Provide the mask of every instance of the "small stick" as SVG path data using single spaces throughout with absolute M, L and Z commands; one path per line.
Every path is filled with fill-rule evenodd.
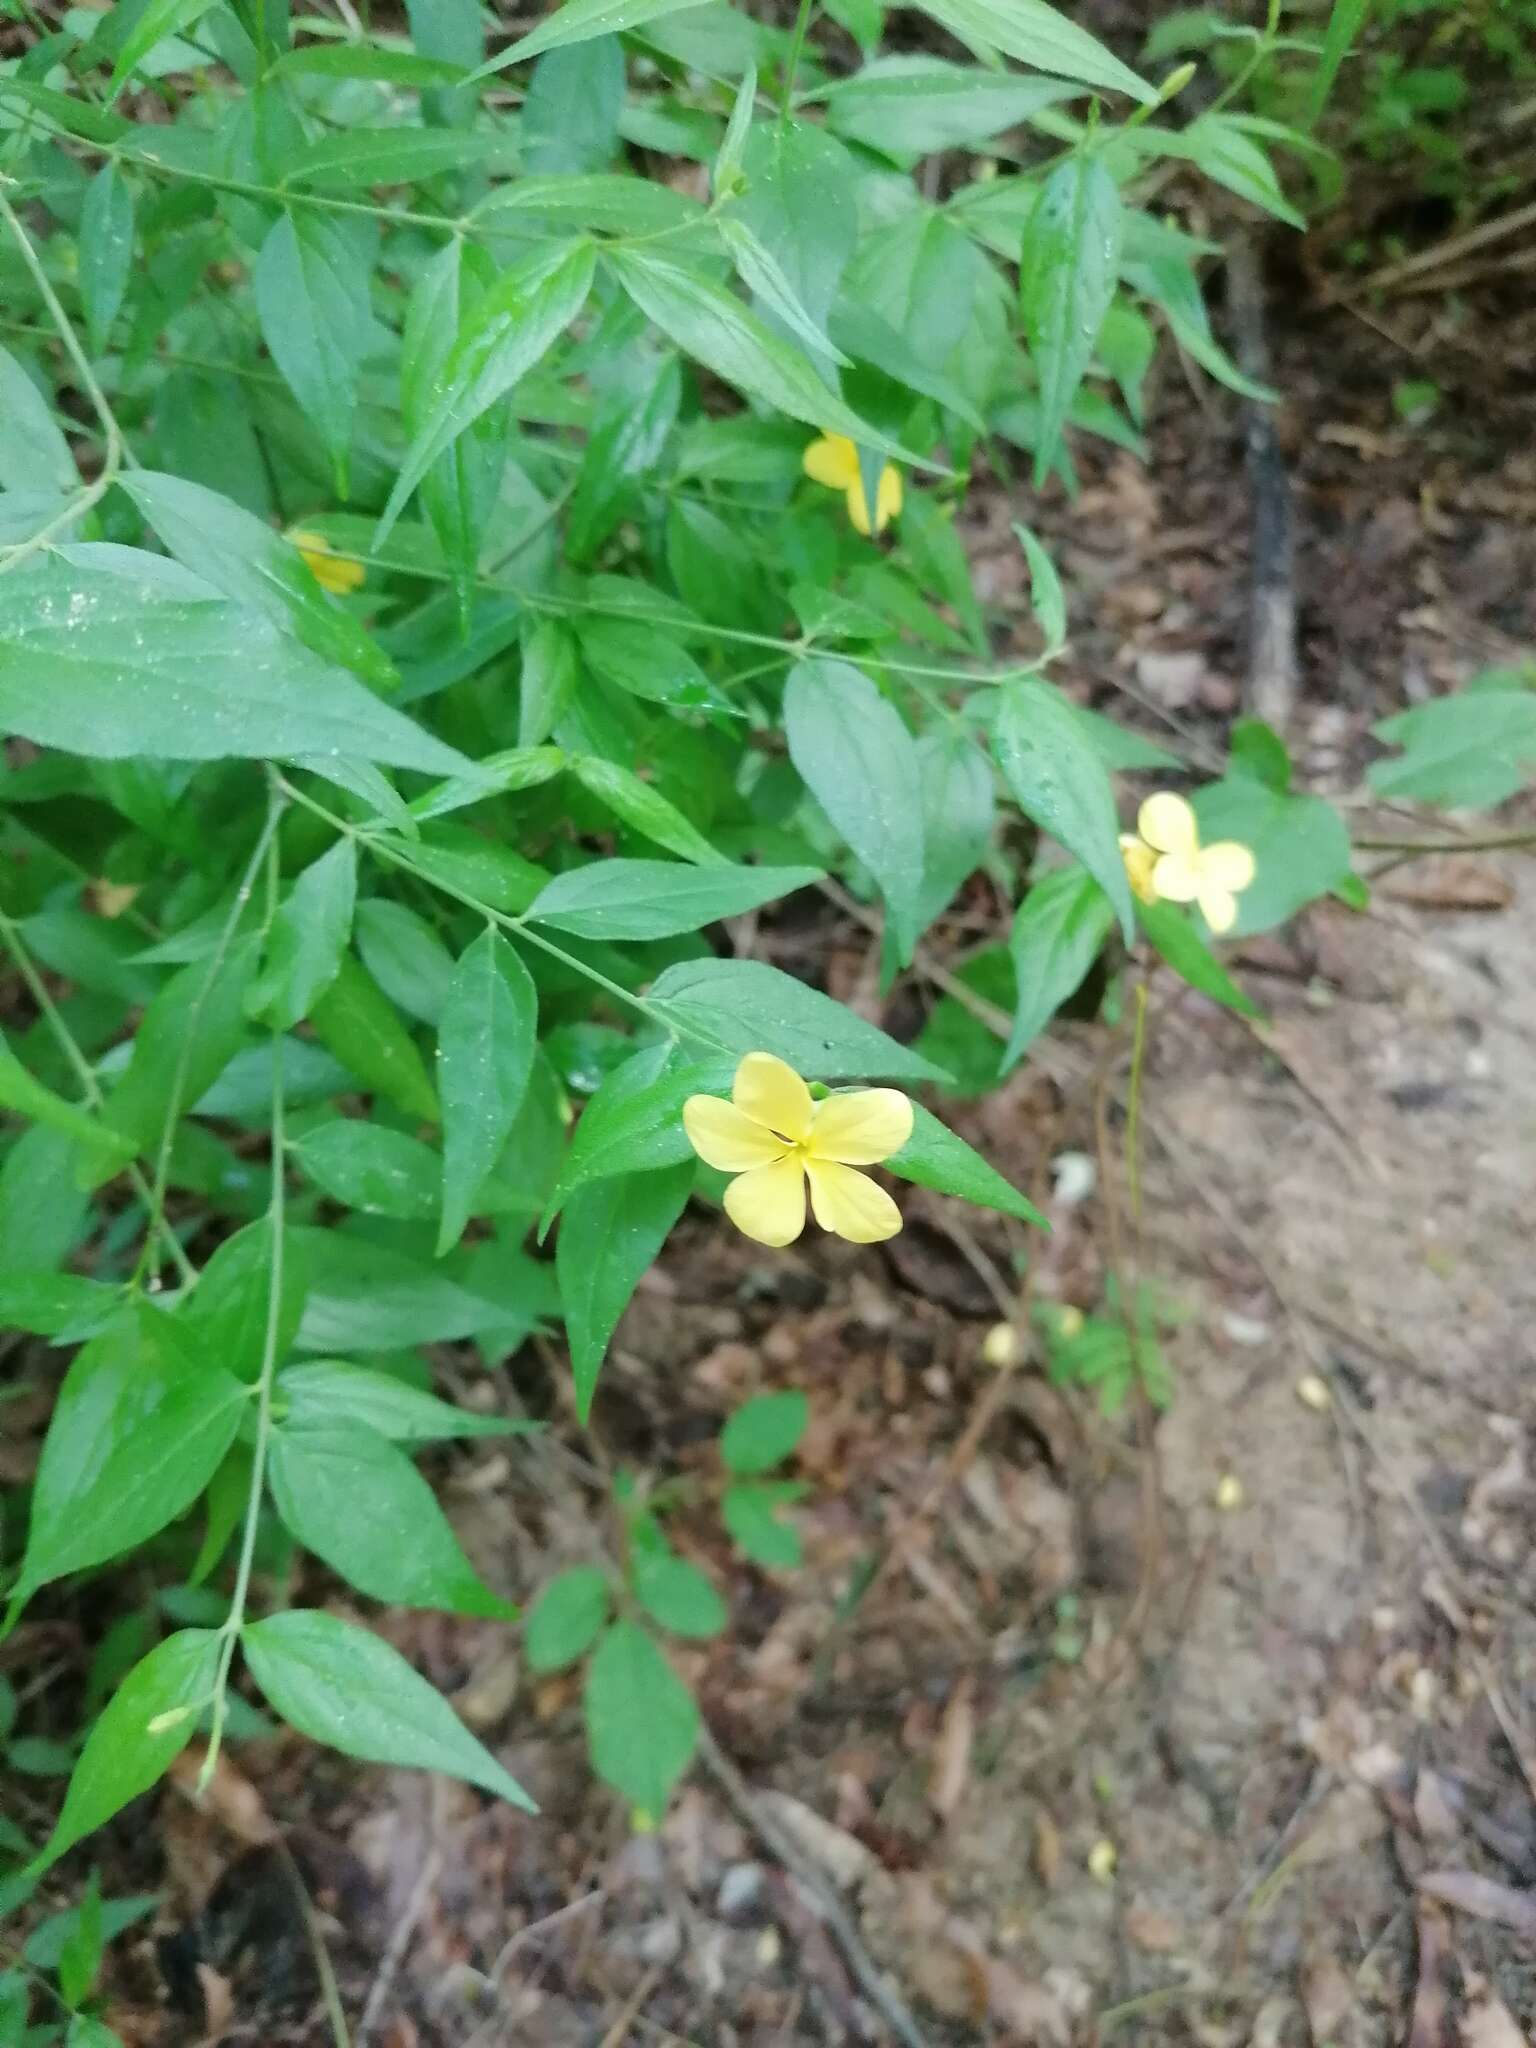
M 365 2048 L 373 2028 L 382 2017 L 405 1955 L 416 1932 L 443 1867 L 443 1852 L 434 1845 L 425 1858 L 404 1908 L 392 1929 L 356 2030 L 355 2048 Z
M 831 1891 L 822 1876 L 779 1825 L 762 1812 L 744 1778 L 725 1755 L 707 1726 L 700 1726 L 699 1755 L 737 1813 L 814 1901 L 816 1908 L 839 1945 L 855 1978 L 905 2048 L 930 2048 L 909 2008 L 872 1959 L 849 1913 Z
M 659 1982 L 663 1972 L 663 1965 L 655 1964 L 648 1969 L 612 2025 L 603 2036 L 598 2048 L 621 2048 L 642 2008 Z
M 1274 430 L 1272 409 L 1261 400 L 1244 399 L 1246 457 L 1252 501 L 1252 578 L 1247 693 L 1249 711 L 1282 731 L 1294 714 L 1297 689 L 1296 614 L 1294 586 L 1294 539 L 1289 480 Z M 1270 361 L 1264 321 L 1263 267 L 1253 235 L 1244 228 L 1233 236 L 1227 251 L 1228 300 L 1239 362 L 1245 375 L 1258 384 L 1270 382 Z

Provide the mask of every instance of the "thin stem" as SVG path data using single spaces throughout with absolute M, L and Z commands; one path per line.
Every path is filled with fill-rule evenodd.
M 152 1221 L 159 1220 L 163 1207 L 175 1134 L 185 1106 L 184 1099 L 198 1025 L 215 981 L 222 968 L 253 889 L 256 875 L 270 848 L 275 848 L 275 834 L 282 807 L 274 792 L 263 828 L 239 885 L 185 1023 L 155 1161 Z
M 1356 837 L 1353 843 L 1356 849 L 1361 851 L 1395 853 L 1409 857 L 1426 856 L 1435 854 L 1527 849 L 1536 847 L 1536 829 L 1512 833 L 1432 842 L 1373 837 Z
M 797 71 L 816 0 L 799 0 L 799 6 L 786 63 L 781 95 L 779 122 L 781 127 L 787 124 L 794 96 Z
M 282 1315 L 285 1205 L 285 1103 L 282 1032 L 274 1030 L 270 1138 L 272 1189 L 267 1215 L 269 1239 L 268 1296 L 260 1370 L 256 1391 L 257 1408 L 250 1483 L 240 1552 L 230 1609 L 222 1626 L 219 1664 L 215 1681 L 209 1743 L 197 1785 L 200 1792 L 206 1789 L 217 1763 L 226 1719 L 229 1676 L 236 1643 L 242 1630 L 252 1574 L 271 1436 L 273 1396 Z M 276 842 L 271 843 L 269 874 L 275 895 Z
M 105 1101 L 94 1071 L 49 992 L 14 921 L 0 909 L 0 937 L 34 1003 L 79 1082 L 83 1098 L 91 1110 L 99 1113 Z M 161 1210 L 156 1212 L 149 1183 L 136 1161 L 125 1167 L 126 1175 L 149 1215 L 150 1240 L 157 1229 L 185 1285 L 195 1285 L 199 1275 Z
M 1125 1158 L 1133 1227 L 1139 1233 L 1141 1225 L 1141 1159 L 1140 1136 L 1141 1105 L 1148 1004 L 1147 980 L 1138 980 L 1135 992 L 1135 1012 L 1125 1140 Z

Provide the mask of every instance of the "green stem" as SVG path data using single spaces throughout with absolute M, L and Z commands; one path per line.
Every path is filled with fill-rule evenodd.
M 1437 842 L 1371 837 L 1357 837 L 1353 843 L 1357 850 L 1394 853 L 1410 857 L 1440 854 L 1526 849 L 1536 847 L 1536 830 Z
M 1141 1222 L 1141 1177 L 1140 1138 L 1141 1106 L 1148 1004 L 1147 980 L 1143 978 L 1138 982 L 1135 992 L 1135 1010 L 1125 1143 L 1126 1166 L 1133 1225 L 1139 1232 Z
M 219 1662 L 215 1680 L 208 1748 L 199 1776 L 198 1790 L 205 1790 L 217 1764 L 226 1719 L 229 1677 L 236 1645 L 244 1623 L 253 1568 L 272 1427 L 273 1392 L 279 1353 L 284 1271 L 285 1176 L 285 1100 L 283 1070 L 283 1033 L 274 1031 L 270 1138 L 272 1189 L 267 1215 L 270 1244 L 267 1305 L 260 1370 L 256 1391 L 257 1408 L 250 1483 L 241 1546 L 229 1612 L 222 1626 Z M 275 899 L 276 875 L 276 841 L 270 842 L 269 887 Z
M 85 1102 L 92 1111 L 99 1113 L 105 1101 L 95 1073 L 47 988 L 14 921 L 0 909 L 0 937 L 32 999 L 76 1077 Z M 149 1217 L 146 1254 L 157 1230 L 185 1285 L 195 1285 L 199 1275 L 162 1212 L 154 1207 L 152 1188 L 136 1161 L 125 1168 L 129 1181 L 144 1204 Z
M 780 103 L 779 123 L 781 127 L 787 124 L 794 96 L 798 66 L 814 9 L 815 0 L 799 0 L 799 6 L 786 63 Z

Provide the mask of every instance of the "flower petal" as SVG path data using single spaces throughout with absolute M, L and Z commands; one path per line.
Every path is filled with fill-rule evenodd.
M 876 532 L 883 531 L 887 525 L 901 514 L 904 497 L 902 478 L 895 465 L 887 463 L 882 471 L 877 488 Z
M 804 1080 L 785 1062 L 768 1053 L 756 1052 L 747 1054 L 738 1065 L 731 1095 L 737 1109 L 753 1122 L 792 1141 L 802 1141 L 810 1132 L 813 1114 L 813 1102 Z
M 740 1173 L 774 1163 L 786 1154 L 787 1145 L 726 1100 L 706 1095 L 694 1095 L 683 1106 L 684 1127 L 690 1143 L 705 1163 L 724 1172 Z
M 1250 848 L 1239 842 L 1226 841 L 1214 843 L 1203 848 L 1199 856 L 1199 867 L 1203 881 L 1209 885 L 1237 893 L 1250 886 L 1256 873 L 1255 858 Z
M 812 1208 L 818 1223 L 826 1230 L 854 1243 L 882 1242 L 898 1233 L 902 1226 L 902 1215 L 890 1195 L 864 1174 L 844 1164 L 812 1158 L 805 1163 L 805 1173 L 810 1182 Z
M 1159 857 L 1154 850 L 1135 834 L 1121 833 L 1119 843 L 1131 890 L 1142 903 L 1154 903 L 1158 898 L 1151 878 Z
M 802 455 L 802 469 L 810 479 L 829 488 L 845 490 L 858 481 L 859 471 L 857 450 L 852 440 L 844 435 L 828 434 L 808 444 Z
M 788 1153 L 778 1161 L 742 1174 L 728 1185 L 723 1199 L 726 1213 L 742 1233 L 760 1243 L 777 1248 L 793 1242 L 802 1232 L 805 1220 L 805 1174 L 799 1157 Z
M 1199 894 L 1201 883 L 1197 856 L 1176 852 L 1159 856 L 1152 870 L 1151 883 L 1156 897 L 1179 903 L 1193 902 Z
M 367 578 L 363 563 L 334 555 L 322 536 L 306 530 L 290 532 L 288 538 L 298 550 L 305 565 L 322 588 L 334 594 L 345 595 L 361 587 Z
M 873 1088 L 832 1096 L 816 1104 L 808 1148 L 810 1158 L 856 1166 L 881 1163 L 902 1147 L 911 1136 L 914 1118 L 911 1101 L 898 1089 Z
M 1198 829 L 1194 812 L 1185 799 L 1173 792 L 1154 793 L 1144 801 L 1138 813 L 1138 829 L 1142 838 L 1159 853 L 1192 855 L 1198 847 Z
M 1198 904 L 1207 924 L 1214 934 L 1226 933 L 1236 921 L 1237 907 L 1235 896 L 1227 889 L 1203 879 L 1198 892 Z

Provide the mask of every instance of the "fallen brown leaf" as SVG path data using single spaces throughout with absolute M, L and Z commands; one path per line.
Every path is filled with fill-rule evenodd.
M 1335 1955 L 1320 1955 L 1311 1959 L 1303 1968 L 1301 1975 L 1302 2000 L 1314 2048 L 1343 2048 L 1346 2024 L 1356 2016 L 1357 2004 L 1353 1982 Z
M 1489 1992 L 1483 2000 L 1469 2006 L 1458 2024 L 1462 2048 L 1531 2048 L 1530 2039 L 1520 2028 L 1506 2005 L 1495 1995 Z
M 194 1743 L 173 1762 L 168 1775 L 178 1791 L 242 1841 L 256 1846 L 276 1840 L 279 1832 L 254 1785 L 230 1761 L 227 1755 L 220 1755 L 207 1786 L 199 1791 L 199 1780 L 206 1754 L 202 1745 Z
M 1449 1953 L 1447 1917 L 1434 1905 L 1421 1897 L 1417 1912 L 1418 1971 L 1412 2013 L 1404 2048 L 1448 2048 L 1446 2026 L 1446 1995 L 1443 1969 Z
M 1381 882 L 1381 893 L 1402 903 L 1433 910 L 1484 912 L 1504 910 L 1515 897 L 1511 884 L 1490 864 L 1470 856 L 1449 854 L 1425 857 Z
M 969 1784 L 971 1756 L 975 1730 L 974 1683 L 971 1673 L 964 1673 L 955 1684 L 947 1701 L 934 1745 L 928 1789 L 929 1802 L 939 1816 L 946 1821 L 953 1816 Z
M 220 2042 L 229 2029 L 235 2016 L 233 1987 L 227 1979 L 205 1962 L 199 1962 L 195 1967 L 203 1997 L 205 2025 L 204 2041 L 210 2045 Z

